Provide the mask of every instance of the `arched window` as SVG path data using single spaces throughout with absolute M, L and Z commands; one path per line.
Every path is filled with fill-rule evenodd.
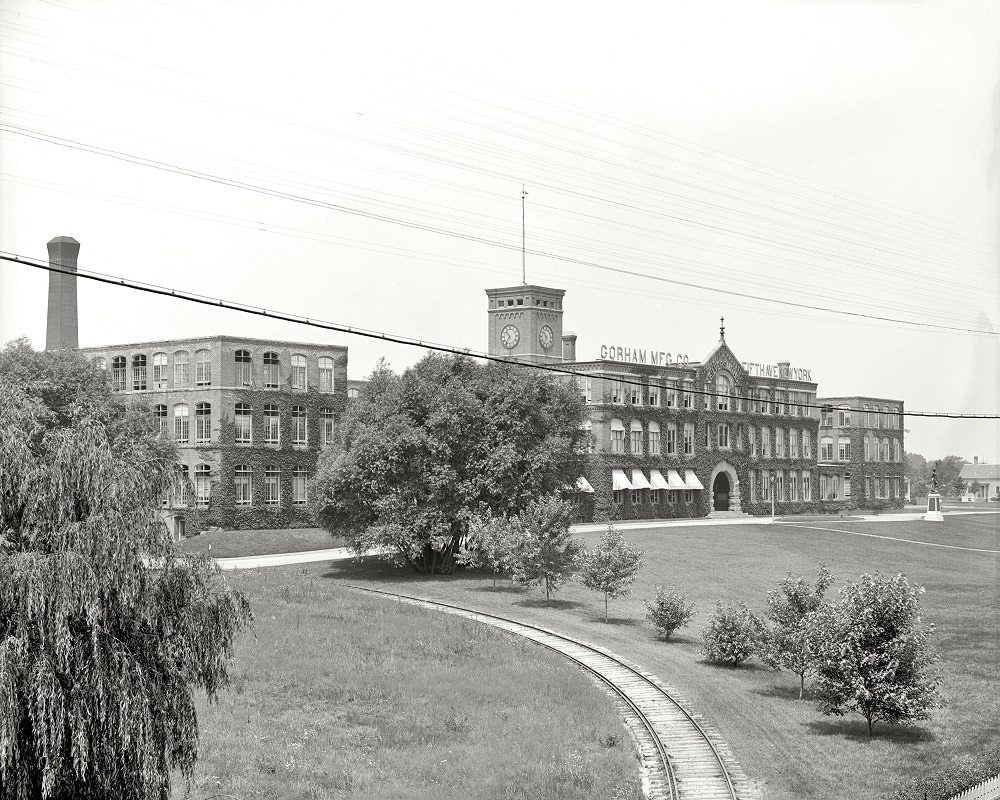
M 195 381 L 196 385 L 201 386 L 211 385 L 212 381 L 211 368 L 211 351 L 202 349 L 195 353 Z
M 127 360 L 125 356 L 117 356 L 112 359 L 112 385 L 115 390 L 122 391 L 126 390 L 127 370 Z
M 306 356 L 299 354 L 291 356 L 291 385 L 293 389 L 301 390 L 305 390 L 307 386 Z
M 296 467 L 293 471 L 293 505 L 305 505 L 307 497 L 307 485 L 308 471 L 303 467 Z
M 319 381 L 319 390 L 322 392 L 332 393 L 334 390 L 334 362 L 332 358 L 328 357 L 320 357 L 318 361 Z
M 147 389 L 147 360 L 145 355 L 141 354 L 133 355 L 132 362 L 132 374 L 133 390 L 138 391 Z
M 234 470 L 234 479 L 235 499 L 236 505 L 250 505 L 252 502 L 252 472 L 250 467 L 246 465 L 237 465 Z
M 195 414 L 196 420 L 196 429 L 195 436 L 196 442 L 200 443 L 209 442 L 211 439 L 211 404 L 206 402 L 200 402 L 196 404 L 196 410 Z
M 357 399 L 359 396 L 359 389 L 352 387 L 348 389 L 348 399 Z
M 319 410 L 321 425 L 322 446 L 330 445 L 334 443 L 335 423 L 334 410 L 329 407 L 324 407 Z
M 174 406 L 174 437 L 176 442 L 180 444 L 187 444 L 189 441 L 189 405 L 181 403 Z
M 243 349 L 235 350 L 235 384 L 238 386 L 250 386 L 252 382 L 252 360 L 250 351 Z
M 278 505 L 280 497 L 280 470 L 277 466 L 271 465 L 266 465 L 264 472 L 264 489 L 265 493 L 264 500 L 265 505 Z
M 174 388 L 188 387 L 189 383 L 189 354 L 185 351 L 179 351 L 174 354 Z
M 165 434 L 167 429 L 167 417 L 168 415 L 167 406 L 163 404 L 158 404 L 153 407 L 153 413 L 156 421 L 158 434 L 161 435 Z
M 292 440 L 293 444 L 305 444 L 307 440 L 307 414 L 305 406 L 293 406 L 291 410 L 292 424 Z
M 834 460 L 833 447 L 833 441 L 832 437 L 822 437 L 820 442 L 821 446 L 820 451 L 820 461 L 825 462 L 831 462 Z
M 162 390 L 167 388 L 167 354 L 163 352 L 153 354 L 152 361 L 152 376 L 153 388 Z
M 659 423 L 655 421 L 651 421 L 648 426 L 649 434 L 649 452 L 651 456 L 660 456 L 660 428 Z
M 265 388 L 278 388 L 280 384 L 280 360 L 277 352 L 267 352 L 263 353 L 264 373 L 263 384 Z
M 252 437 L 252 408 L 250 404 L 244 403 L 236 403 L 235 408 L 235 442 L 238 444 L 250 444 Z
M 621 419 L 613 418 L 610 423 L 611 435 L 611 453 L 624 454 L 625 450 L 625 429 Z
M 725 375 L 719 374 L 716 380 L 716 406 L 718 411 L 729 411 L 731 389 L 731 380 Z
M 211 490 L 211 467 L 206 464 L 200 464 L 195 467 L 195 482 L 196 502 L 199 507 L 206 507 L 209 505 Z
M 630 424 L 630 452 L 634 455 L 642 455 L 643 451 L 643 431 L 641 422 L 637 420 L 632 420 Z
M 263 409 L 264 421 L 264 442 L 270 444 L 278 444 L 280 440 L 280 413 L 277 405 L 271 404 L 266 404 Z

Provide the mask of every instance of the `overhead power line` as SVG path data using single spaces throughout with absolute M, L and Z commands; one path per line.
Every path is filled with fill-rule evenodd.
M 522 250 L 515 244 L 395 217 L 234 179 L 203 172 L 171 163 L 101 147 L 1 122 L 0 129 L 58 146 L 79 150 L 126 162 L 217 184 L 400 226 L 415 229 L 511 251 Z M 940 330 L 998 336 L 1000 332 L 871 314 L 782 299 L 666 277 L 541 250 L 529 249 L 525 252 L 536 256 L 624 275 L 740 298 L 851 317 Z
M 312 327 L 352 335 L 435 351 L 579 378 L 587 375 L 580 371 L 561 366 L 530 364 L 518 360 L 412 338 L 304 317 L 286 312 L 262 308 L 155 285 L 131 281 L 121 277 L 84 270 L 69 270 L 38 260 L 4 251 L 0 253 L 0 260 L 124 288 L 199 304 Z M 897 411 L 900 416 L 958 419 L 1000 419 L 999 414 L 967 414 L 944 412 Z M 648 383 L 623 378 L 614 378 L 624 385 L 648 388 Z M 685 393 L 716 398 L 716 393 L 684 388 Z M 796 402 L 787 404 L 813 409 L 824 409 L 820 405 Z M 838 407 L 838 409 L 863 412 L 871 409 Z

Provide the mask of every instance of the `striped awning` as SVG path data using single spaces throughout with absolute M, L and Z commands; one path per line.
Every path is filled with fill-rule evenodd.
M 660 471 L 656 469 L 650 469 L 650 480 L 651 488 L 655 490 L 668 490 L 669 486 L 667 482 Z
M 585 477 L 581 476 L 577 479 L 576 486 L 576 491 L 587 493 L 593 493 L 594 491 L 593 487 L 588 482 Z
M 668 482 L 668 488 L 672 490 L 683 490 L 687 488 L 686 484 L 680 476 L 677 470 L 670 469 L 667 476 Z
M 634 490 L 643 489 L 650 489 L 651 487 L 649 482 L 642 471 L 638 469 L 632 469 L 631 474 L 631 483 Z
M 627 490 L 631 490 L 632 486 L 622 469 L 612 469 L 613 491 Z
M 686 488 L 693 490 L 702 490 L 705 488 L 695 474 L 693 470 L 686 470 L 685 483 Z

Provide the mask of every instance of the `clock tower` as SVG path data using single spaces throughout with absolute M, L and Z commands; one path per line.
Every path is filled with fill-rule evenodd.
M 537 364 L 562 364 L 562 327 L 564 290 L 525 284 L 513 287 L 486 290 L 488 297 L 489 342 L 488 351 L 490 355 L 502 356 Z

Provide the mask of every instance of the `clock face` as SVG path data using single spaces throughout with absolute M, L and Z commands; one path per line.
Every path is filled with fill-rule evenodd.
M 544 325 L 539 332 L 539 343 L 544 350 L 548 350 L 552 348 L 554 340 L 553 332 L 550 326 Z
M 512 349 L 517 346 L 520 339 L 520 334 L 518 328 L 514 325 L 507 325 L 502 330 L 500 334 L 500 340 L 502 345 L 508 349 Z

